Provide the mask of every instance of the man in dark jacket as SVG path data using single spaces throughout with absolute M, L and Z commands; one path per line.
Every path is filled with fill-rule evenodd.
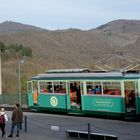
M 13 137 L 14 129 L 16 125 L 17 127 L 17 132 L 16 137 L 19 137 L 19 132 L 20 126 L 22 122 L 23 117 L 23 113 L 20 109 L 20 108 L 19 104 L 16 104 L 16 106 L 14 110 L 13 111 L 12 116 L 11 120 L 12 118 L 12 123 L 10 135 L 7 137 Z

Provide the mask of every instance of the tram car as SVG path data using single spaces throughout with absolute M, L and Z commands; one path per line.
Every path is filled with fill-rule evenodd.
M 87 69 L 64 69 L 62 70 L 49 70 L 45 73 L 39 74 L 31 79 L 27 84 L 28 90 L 28 108 L 35 110 L 40 110 L 56 112 L 64 112 L 70 114 L 85 114 L 97 116 L 115 117 L 120 118 L 118 117 L 128 118 L 126 117 L 140 119 L 140 76 L 139 72 L 135 73 L 121 72 L 100 72 L 90 71 Z

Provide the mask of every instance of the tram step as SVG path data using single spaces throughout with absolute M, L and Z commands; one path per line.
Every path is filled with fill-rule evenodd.
M 72 109 L 80 109 L 80 106 L 71 106 Z
M 37 109 L 31 109 L 31 111 L 36 112 L 39 110 Z
M 125 118 L 123 119 L 130 121 L 135 121 L 139 119 L 135 116 L 125 116 Z
M 69 115 L 78 115 L 78 116 L 83 114 L 79 113 L 73 112 L 68 112 Z
M 72 109 L 68 111 L 68 114 L 71 115 L 83 115 L 83 112 L 82 114 L 81 110 L 76 109 Z
M 136 119 L 136 109 L 134 108 L 127 108 L 126 111 L 125 119 L 128 120 Z
M 136 109 L 132 108 L 128 108 L 127 110 L 126 108 L 126 114 L 136 114 Z

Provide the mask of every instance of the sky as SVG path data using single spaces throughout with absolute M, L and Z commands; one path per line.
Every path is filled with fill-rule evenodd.
M 123 19 L 129 19 L 140 20 L 140 0 L 0 0 L 0 23 L 4 22 L 5 21 L 12 21 L 30 25 L 32 25 L 46 29 L 53 30 L 61 29 L 76 28 L 84 30 L 92 29 L 100 26 L 114 20 Z

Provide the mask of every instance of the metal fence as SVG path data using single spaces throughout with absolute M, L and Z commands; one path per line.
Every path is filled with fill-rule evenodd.
M 18 92 L 17 94 L 11 94 L 13 93 L 10 94 L 4 93 L 0 95 L 0 104 L 3 105 L 3 104 L 8 105 L 15 105 L 15 104 L 20 102 L 19 96 Z M 27 102 L 28 98 L 27 99 L 27 94 L 21 94 L 21 104 L 27 106 Z

